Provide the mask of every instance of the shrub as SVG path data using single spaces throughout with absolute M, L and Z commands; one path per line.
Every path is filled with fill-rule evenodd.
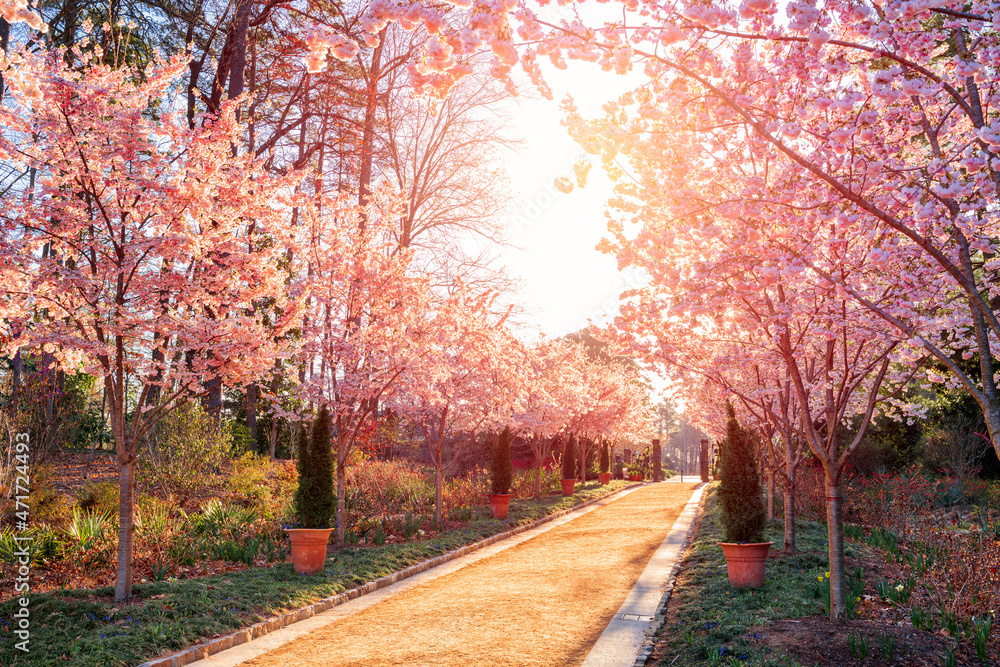
M 104 511 L 106 510 L 117 511 L 119 507 L 119 487 L 117 483 L 111 482 L 90 482 L 76 491 L 76 499 L 81 509 L 88 510 Z
M 610 449 L 606 440 L 602 442 L 600 452 L 600 467 L 599 469 L 601 473 L 608 473 L 610 470 Z
M 290 513 L 290 499 L 296 487 L 297 473 L 291 462 L 281 461 L 271 461 L 268 457 L 249 453 L 232 461 L 226 477 L 226 484 L 235 501 L 254 506 L 261 516 L 268 519 L 279 519 Z
M 115 527 L 113 523 L 114 515 L 110 512 L 81 512 L 79 508 L 74 508 L 73 517 L 66 530 L 66 535 L 69 539 L 67 545 L 70 556 L 85 567 L 109 562 L 113 547 L 111 535 Z
M 576 441 L 575 434 L 571 434 L 564 448 L 562 459 L 562 473 L 563 479 L 574 479 L 577 477 L 576 454 Z
M 486 471 L 480 468 L 474 468 L 463 475 L 458 475 L 444 482 L 442 490 L 442 502 L 443 508 L 485 506 L 489 489 Z
M 963 417 L 959 416 L 941 426 L 928 428 L 924 435 L 924 462 L 930 469 L 958 479 L 964 479 L 978 474 L 984 458 L 990 447 L 990 442 L 979 432 L 984 429 L 978 417 Z
M 510 450 L 511 438 L 511 433 L 508 425 L 500 434 L 494 444 L 491 459 L 491 486 L 493 494 L 508 494 L 510 489 L 512 480 L 512 467 Z
M 221 467 L 228 458 L 231 446 L 230 431 L 220 425 L 214 417 L 204 411 L 199 402 L 190 401 L 166 415 L 151 431 L 143 444 L 146 456 L 140 458 L 139 474 L 144 482 L 160 489 L 165 495 L 177 495 L 181 503 L 205 485 L 207 479 L 219 473 Z
M 249 428 L 242 422 L 234 420 L 229 423 L 229 429 L 231 437 L 231 454 L 235 457 L 239 457 L 257 451 L 257 444 L 253 437 Z
M 295 496 L 295 512 L 298 526 L 304 528 L 328 528 L 336 507 L 336 498 L 334 493 L 333 468 L 331 445 L 331 417 L 328 409 L 325 405 L 312 425 L 312 440 L 306 448 L 300 447 L 299 468 L 299 483 Z M 300 443 L 304 445 L 307 441 L 304 435 Z
M 763 542 L 763 531 L 766 520 L 766 514 L 754 445 L 750 432 L 739 424 L 731 406 L 727 406 L 728 415 L 725 439 L 720 447 L 720 486 L 719 495 L 726 542 Z
M 516 472 L 510 491 L 516 498 L 526 499 L 535 497 L 535 484 L 536 474 L 534 469 Z M 562 492 L 559 480 L 561 473 L 557 470 L 544 467 L 541 471 L 541 496 Z
M 69 519 L 71 508 L 71 503 L 66 496 L 60 493 L 55 486 L 55 470 L 47 464 L 41 464 L 30 471 L 31 493 L 31 521 L 56 525 L 61 525 Z M 17 503 L 11 502 L 10 507 L 12 512 Z

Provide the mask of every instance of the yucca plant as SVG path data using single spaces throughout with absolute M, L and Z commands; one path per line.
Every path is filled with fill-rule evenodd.
M 111 527 L 112 512 L 108 510 L 101 512 L 83 512 L 78 507 L 73 510 L 73 516 L 65 531 L 69 541 L 68 546 L 73 557 L 85 564 L 89 564 L 102 559 L 104 555 L 104 545 L 106 533 Z

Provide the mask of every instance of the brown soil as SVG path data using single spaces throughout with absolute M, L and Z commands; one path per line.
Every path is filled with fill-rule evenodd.
M 883 623 L 859 620 L 850 621 L 845 625 L 836 624 L 827 618 L 814 616 L 776 621 L 754 631 L 761 633 L 761 644 L 772 647 L 774 655 L 788 655 L 802 664 L 817 667 L 938 667 L 942 664 L 942 656 L 955 642 L 944 636 Z M 849 635 L 869 638 L 867 659 L 852 657 L 848 640 Z M 973 655 L 968 655 L 967 647 L 960 647 L 957 653 L 956 665 L 962 667 L 982 664 Z M 879 637 L 892 637 L 893 656 L 891 661 L 884 659 Z
M 116 456 L 109 452 L 96 451 L 92 457 L 89 452 L 59 452 L 46 459 L 46 463 L 51 469 L 51 475 L 56 489 L 61 492 L 70 495 L 82 487 L 92 483 L 111 482 L 117 483 L 119 479 L 119 473 Z
M 610 621 L 686 503 L 695 484 L 652 484 L 528 541 L 394 597 L 243 664 L 250 666 L 311 665 L 373 667 L 377 665 L 477 665 L 534 667 L 579 665 Z

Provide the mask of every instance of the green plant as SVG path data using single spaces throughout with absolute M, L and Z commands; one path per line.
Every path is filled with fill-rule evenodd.
M 119 491 L 118 484 L 111 482 L 90 482 L 78 490 L 75 495 L 80 508 L 86 511 L 104 511 L 108 510 L 117 511 L 119 504 Z
M 973 633 L 973 640 L 977 655 L 981 662 L 987 665 L 987 644 L 991 630 L 992 622 L 993 618 L 992 613 L 981 617 L 972 617 Z
M 956 667 L 957 658 L 956 651 L 956 647 L 950 646 L 942 656 L 942 662 L 941 660 L 942 667 Z
M 563 479 L 576 479 L 577 473 L 576 453 L 577 443 L 575 435 L 571 433 L 569 438 L 564 448 L 562 456 L 562 475 Z
M 312 426 L 312 441 L 306 446 L 307 439 L 303 436 L 300 442 L 299 473 L 299 483 L 295 496 L 295 514 L 298 527 L 305 528 L 329 528 L 332 516 L 336 508 L 336 498 L 334 494 L 333 469 L 331 446 L 331 416 L 328 408 L 324 405 Z
M 492 448 L 491 465 L 491 488 L 494 495 L 509 494 L 513 475 L 513 471 L 510 448 L 511 444 L 511 432 L 509 426 L 506 426 L 496 439 Z
M 105 539 L 107 531 L 110 526 L 112 516 L 111 512 L 83 512 L 78 508 L 74 508 L 72 519 L 66 529 L 66 534 L 69 539 L 68 546 L 72 557 L 88 565 L 103 560 L 106 555 L 105 550 Z
M 219 473 L 222 466 L 230 455 L 231 437 L 229 430 L 221 426 L 215 418 L 203 410 L 199 401 L 189 401 L 164 416 L 142 441 L 145 456 L 140 457 L 139 470 L 140 479 L 147 484 L 160 489 L 165 495 L 176 495 L 183 501 L 205 485 L 206 480 Z
M 404 515 L 403 522 L 403 534 L 406 539 L 410 539 L 418 533 L 423 522 L 423 517 L 419 515 L 413 515 L 408 512 Z M 471 508 L 469 508 L 469 519 L 471 519 Z
M 372 536 L 372 542 L 377 546 L 383 546 L 386 542 L 387 538 L 387 534 L 385 528 L 385 523 L 383 520 L 376 528 Z
M 888 662 L 892 662 L 895 648 L 893 637 L 888 634 L 879 635 L 879 643 L 880 649 L 883 659 Z
M 151 578 L 153 582 L 165 580 L 169 575 L 171 570 L 171 566 L 169 562 L 165 563 L 156 562 L 151 565 Z
M 852 633 L 848 635 L 847 641 L 850 654 L 852 657 L 860 659 L 867 659 L 870 645 L 870 638 L 863 635 L 856 635 Z
M 959 629 L 959 625 L 957 615 L 953 612 L 946 609 L 942 606 L 940 612 L 940 622 L 943 629 L 947 630 L 950 637 L 957 637 Z
M 610 470 L 610 448 L 607 441 L 603 439 L 601 446 L 600 452 L 599 469 L 601 473 L 607 474 Z
M 910 609 L 910 617 L 912 625 L 916 629 L 930 632 L 933 631 L 934 625 L 933 617 L 924 609 L 915 606 Z
M 460 506 L 458 507 L 452 507 L 449 512 L 449 520 L 454 521 L 471 521 L 473 514 L 473 509 L 468 506 Z
M 719 497 L 726 542 L 743 543 L 763 543 L 763 533 L 766 520 L 766 514 L 752 434 L 739 424 L 731 405 L 727 405 L 727 416 L 726 437 L 720 446 L 720 482 Z

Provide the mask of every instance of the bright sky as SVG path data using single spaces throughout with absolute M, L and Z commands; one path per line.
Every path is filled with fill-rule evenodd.
M 548 77 L 556 101 L 520 99 L 516 113 L 514 134 L 524 140 L 524 147 L 509 165 L 516 202 L 511 215 L 511 240 L 519 249 L 504 253 L 507 267 L 524 282 L 522 302 L 546 335 L 560 335 L 585 327 L 588 320 L 612 311 L 623 284 L 614 259 L 595 250 L 595 246 L 606 232 L 605 205 L 612 187 L 595 156 L 587 156 L 594 164 L 589 174 L 587 187 L 564 195 L 552 183 L 560 176 L 572 177 L 572 167 L 584 154 L 560 124 L 561 113 L 557 102 L 571 88 L 582 112 L 588 116 L 597 115 L 603 102 L 622 90 L 624 82 L 613 74 L 606 74 L 590 64 L 571 63 L 569 70 Z
M 509 163 L 516 202 L 511 215 L 510 234 L 512 243 L 519 248 L 503 252 L 507 268 L 523 282 L 521 302 L 528 311 L 527 315 L 550 337 L 581 330 L 591 320 L 599 323 L 616 312 L 619 293 L 628 287 L 637 286 L 634 276 L 619 274 L 615 258 L 596 251 L 595 246 L 606 234 L 605 204 L 612 193 L 612 184 L 601 167 L 599 156 L 587 156 L 592 164 L 586 188 L 577 188 L 565 195 L 552 185 L 556 178 L 564 176 L 575 182 L 571 168 L 584 154 L 560 123 L 559 101 L 570 91 L 579 110 L 586 117 L 600 116 L 602 104 L 636 85 L 641 76 L 631 75 L 624 77 L 603 71 L 591 63 L 571 62 L 565 72 L 543 67 L 555 100 L 519 99 L 512 134 L 524 140 L 524 148 Z M 656 394 L 667 389 L 661 378 L 650 378 Z
M 522 302 L 545 335 L 560 335 L 582 329 L 589 320 L 614 313 L 619 293 L 626 286 L 614 259 L 595 250 L 595 246 L 606 233 L 605 203 L 613 191 L 597 156 L 587 156 L 592 162 L 586 189 L 576 188 L 569 194 L 559 192 L 552 183 L 560 176 L 572 177 L 572 167 L 584 154 L 560 123 L 559 103 L 569 91 L 584 117 L 601 116 L 601 105 L 637 84 L 643 76 L 634 74 L 625 77 L 603 71 L 594 63 L 570 62 L 566 70 L 557 70 L 543 58 L 538 62 L 553 93 L 553 101 L 520 98 L 514 111 L 515 123 L 511 133 L 524 141 L 524 148 L 509 163 L 515 199 L 511 220 L 511 240 L 521 250 L 504 252 L 507 268 L 523 281 Z M 553 15 L 542 17 L 554 22 L 571 16 L 562 16 L 568 9 L 553 3 L 544 10 Z M 592 18 L 599 18 L 602 7 L 597 7 Z

